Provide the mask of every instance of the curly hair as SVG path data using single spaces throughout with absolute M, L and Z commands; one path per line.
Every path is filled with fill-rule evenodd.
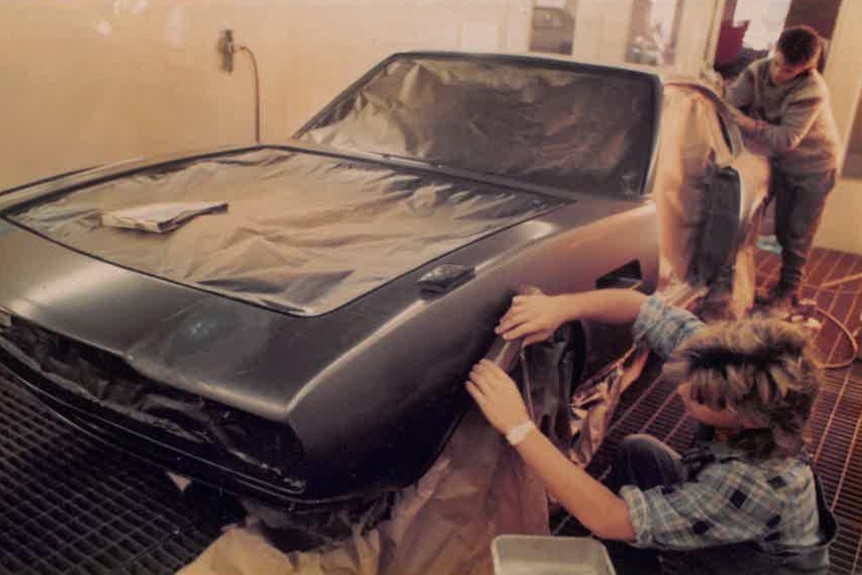
M 821 41 L 817 32 L 809 26 L 801 25 L 786 28 L 780 36 L 777 43 L 777 49 L 784 57 L 788 64 L 794 65 L 805 64 L 809 63 L 819 55 L 821 48 Z
M 732 441 L 752 458 L 797 455 L 804 446 L 804 431 L 820 386 L 821 368 L 808 334 L 800 328 L 776 319 L 752 319 L 709 325 L 686 340 L 674 353 L 664 367 L 665 376 L 679 383 L 689 383 L 690 400 L 715 410 L 734 409 L 744 420 L 758 423 L 757 428 L 740 434 Z

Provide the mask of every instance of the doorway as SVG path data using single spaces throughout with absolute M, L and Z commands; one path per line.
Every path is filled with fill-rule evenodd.
M 815 29 L 824 41 L 824 49 L 819 68 L 823 70 L 841 2 L 841 0 L 726 0 L 718 37 L 714 66 L 715 70 L 725 78 L 733 78 L 754 61 L 769 55 L 782 30 L 788 26 L 805 24 Z

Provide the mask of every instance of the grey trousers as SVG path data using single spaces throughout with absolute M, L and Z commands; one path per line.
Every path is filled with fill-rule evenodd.
M 770 201 L 775 201 L 775 227 L 776 237 L 782 248 L 782 264 L 779 281 L 782 290 L 791 293 L 798 289 L 802 281 L 807 260 L 815 234 L 818 228 L 828 194 L 833 189 L 836 179 L 836 170 L 809 174 L 790 174 L 773 164 L 770 185 Z

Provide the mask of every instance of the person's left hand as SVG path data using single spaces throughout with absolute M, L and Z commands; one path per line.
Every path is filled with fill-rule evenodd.
M 756 131 L 757 127 L 757 121 L 753 118 L 747 115 L 738 109 L 732 106 L 729 106 L 729 110 L 734 121 L 742 131 L 749 133 Z
M 495 329 L 495 333 L 507 340 L 513 340 L 521 337 L 525 337 L 524 346 L 529 345 L 535 342 L 548 340 L 566 319 L 562 312 L 558 297 L 537 294 L 535 295 L 519 295 L 514 297 L 511 307 L 501 319 Z
M 491 425 L 503 434 L 507 434 L 511 429 L 520 424 L 530 420 L 525 404 L 515 383 L 504 371 L 491 361 L 483 359 L 473 367 L 466 385 L 467 390 L 473 398 Z

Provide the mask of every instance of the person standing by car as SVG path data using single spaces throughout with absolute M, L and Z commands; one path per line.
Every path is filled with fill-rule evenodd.
M 613 323 L 634 322 L 634 336 L 667 360 L 664 376 L 679 383 L 678 390 L 689 416 L 714 430 L 714 439 L 699 442 L 680 456 L 657 439 L 644 435 L 630 436 L 622 442 L 606 486 L 564 457 L 533 424 L 515 382 L 495 364 L 484 359 L 474 367 L 465 386 L 487 419 L 501 433 L 543 481 L 551 494 L 583 525 L 600 538 L 655 550 L 646 555 L 623 545 L 624 553 L 612 552 L 619 574 L 654 572 L 658 565 L 657 550 L 684 551 L 685 573 L 825 573 L 828 568 L 828 544 L 834 539 L 836 527 L 804 451 L 802 434 L 819 386 L 819 370 L 806 335 L 790 324 L 772 318 L 705 325 L 692 314 L 632 290 L 604 290 L 564 296 L 517 296 L 495 330 L 506 340 L 524 337 L 526 345 L 547 338 L 563 323 L 578 320 L 595 320 Z
M 816 31 L 806 25 L 786 28 L 780 36 L 773 56 L 753 62 L 725 91 L 725 98 L 739 110 L 733 115 L 746 136 L 768 149 L 772 166 L 769 200 L 775 202 L 776 237 L 782 249 L 782 265 L 778 283 L 759 295 L 759 303 L 785 309 L 794 307 L 797 303 L 806 261 L 817 229 L 827 196 L 835 184 L 838 159 L 838 136 L 830 105 L 826 83 L 816 68 L 822 52 L 822 42 Z

